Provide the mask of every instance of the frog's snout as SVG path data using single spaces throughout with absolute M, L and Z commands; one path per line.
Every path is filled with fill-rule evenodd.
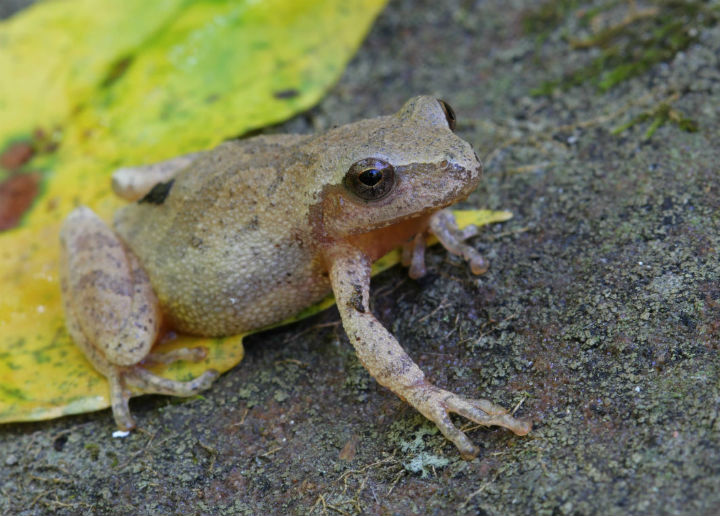
M 482 173 L 482 166 L 479 161 L 453 162 L 446 161 L 442 163 L 441 172 L 443 179 L 449 184 L 455 185 L 454 188 L 459 188 L 462 192 L 463 196 L 467 195 L 475 189 L 479 183 Z
M 470 147 L 469 152 L 465 153 L 462 159 L 459 159 L 445 169 L 455 178 L 465 183 L 477 184 L 482 176 L 483 168 L 482 164 L 476 153 Z

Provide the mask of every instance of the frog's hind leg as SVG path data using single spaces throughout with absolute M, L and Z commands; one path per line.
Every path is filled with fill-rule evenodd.
M 163 394 L 179 396 L 190 396 L 198 393 L 210 387 L 212 383 L 218 376 L 217 371 L 211 370 L 206 372 L 192 380 L 185 382 L 173 380 L 158 376 L 145 369 L 140 367 L 136 367 L 125 377 L 129 384 L 140 389 L 143 393 L 154 394 Z
M 185 397 L 194 395 L 209 388 L 213 382 L 218 376 L 218 372 L 210 369 L 192 380 L 184 382 L 172 380 L 158 376 L 140 366 L 135 366 L 130 368 L 120 368 L 120 372 L 111 371 L 106 375 L 110 384 L 111 400 L 111 409 L 118 428 L 125 430 L 129 430 L 135 427 L 135 422 L 129 408 L 129 402 L 132 392 L 129 387 L 133 387 L 143 394 L 161 394 Z M 186 348 L 178 351 L 204 351 L 203 348 Z M 188 353 L 187 358 L 194 358 L 198 353 Z M 185 359 L 184 357 L 173 360 L 168 359 L 167 363 Z M 175 356 L 180 357 L 182 353 Z
M 133 254 L 126 248 L 113 231 L 88 208 L 82 207 L 72 212 L 65 221 L 60 234 L 62 244 L 60 273 L 62 297 L 69 334 L 94 366 L 110 383 L 111 404 L 118 427 L 127 430 L 135 427 L 128 406 L 130 396 L 129 385 L 140 387 L 141 394 L 143 385 L 150 387 L 145 392 L 157 393 L 158 389 L 148 380 L 139 383 L 136 378 L 147 379 L 150 374 L 139 363 L 149 355 L 158 333 L 161 317 L 157 299 L 146 274 Z M 218 373 L 210 371 L 190 382 L 165 381 L 163 393 L 184 396 L 191 395 L 208 386 Z M 199 356 L 198 352 L 175 353 L 175 358 Z
M 187 396 L 193 395 L 208 388 L 218 376 L 217 371 L 213 370 L 206 371 L 200 376 L 192 380 L 185 382 L 171 380 L 154 374 L 143 368 L 137 367 L 130 372 L 127 377 L 129 383 L 147 393 Z M 182 348 L 160 353 L 149 353 L 143 361 L 143 365 L 160 364 L 169 364 L 179 361 L 199 362 L 207 358 L 207 349 L 203 347 Z
M 170 364 L 182 360 L 194 362 L 198 362 L 204 360 L 207 356 L 207 350 L 202 347 L 197 347 L 193 348 L 181 348 L 166 352 L 158 353 L 151 353 L 145 358 L 144 363 L 146 364 Z
M 156 184 L 170 181 L 180 171 L 188 166 L 199 157 L 202 152 L 188 154 L 164 161 L 148 165 L 122 168 L 116 170 L 112 175 L 112 188 L 116 195 L 129 201 L 135 201 L 145 196 Z

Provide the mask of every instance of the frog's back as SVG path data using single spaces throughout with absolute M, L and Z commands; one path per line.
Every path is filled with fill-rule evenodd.
M 317 253 L 307 221 L 307 207 L 315 194 L 312 183 L 300 176 L 308 171 L 298 146 L 307 136 L 260 136 L 247 140 L 228 142 L 211 151 L 202 154 L 193 164 L 179 173 L 172 182 L 158 186 L 143 199 L 120 210 L 116 216 L 115 227 L 148 273 L 163 310 L 178 330 L 203 335 L 225 335 L 238 333 L 273 323 L 296 312 L 329 292 L 329 285 L 322 273 Z

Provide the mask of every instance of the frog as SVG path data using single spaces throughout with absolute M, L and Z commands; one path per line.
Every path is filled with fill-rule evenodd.
M 342 125 L 314 135 L 268 134 L 223 142 L 219 146 L 150 165 L 118 169 L 112 176 L 113 192 L 130 202 L 116 211 L 112 225 L 106 223 L 89 208 L 81 205 L 69 214 L 61 226 L 61 294 L 68 333 L 110 385 L 111 407 L 117 428 L 128 431 L 136 425 L 129 408 L 130 392 L 190 396 L 210 387 L 219 374 L 212 369 L 189 381 L 174 381 L 149 372 L 149 363 L 204 360 L 206 348 L 182 348 L 163 354 L 152 351 L 162 332 L 169 328 L 185 334 L 212 337 L 229 336 L 268 327 L 333 294 L 345 332 L 359 360 L 373 378 L 432 421 L 466 460 L 478 456 L 479 448 L 449 418 L 453 412 L 479 425 L 504 427 L 518 435 L 528 434 L 532 422 L 516 417 L 489 400 L 464 397 L 434 385 L 370 310 L 371 264 L 392 249 L 402 246 L 402 259 L 413 279 L 424 276 L 426 236 L 433 234 L 448 251 L 465 259 L 475 275 L 487 271 L 487 259 L 466 241 L 479 232 L 474 226 L 460 230 L 448 206 L 464 199 L 479 186 L 483 166 L 470 144 L 455 134 L 456 114 L 449 104 L 432 96 L 417 96 L 407 101 L 396 113 Z

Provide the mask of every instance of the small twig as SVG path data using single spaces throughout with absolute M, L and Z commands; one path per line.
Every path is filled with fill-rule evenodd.
M 282 446 L 278 446 L 260 455 L 257 456 L 259 457 L 267 457 L 275 453 L 283 448 Z
M 494 241 L 498 239 L 502 238 L 506 236 L 517 234 L 529 231 L 532 227 L 526 226 L 519 228 L 499 233 L 489 236 L 489 240 Z
M 400 479 L 401 478 L 405 475 L 405 470 L 401 469 L 398 473 L 395 478 L 391 484 L 390 488 L 388 491 L 387 495 L 389 496 L 396 486 Z
M 585 49 L 600 46 L 610 38 L 625 28 L 641 19 L 651 17 L 657 16 L 660 8 L 654 7 L 643 9 L 638 9 L 634 2 L 630 2 L 629 10 L 625 17 L 620 22 L 601 31 L 597 35 L 583 40 L 571 39 L 569 43 L 573 49 Z
M 198 444 L 208 453 L 209 453 L 211 457 L 211 461 L 210 465 L 208 469 L 209 472 L 212 472 L 213 469 L 215 464 L 218 453 L 216 449 L 211 447 L 211 446 L 205 444 L 201 441 L 198 440 Z
M 398 282 L 391 285 L 391 286 L 379 289 L 373 293 L 373 297 L 377 299 L 381 298 L 381 297 L 389 295 L 393 293 L 403 285 L 407 280 L 410 276 L 404 275 L 402 280 Z M 402 298 L 396 300 L 396 304 L 400 302 Z
M 245 421 L 250 409 L 246 407 L 245 411 L 242 416 L 240 421 L 231 425 L 232 427 L 241 426 L 243 425 Z
M 37 436 L 38 432 L 36 432 L 31 435 L 31 438 L 25 448 L 23 452 L 23 455 L 26 455 L 28 452 L 31 446 L 34 444 L 35 438 Z
M 317 324 L 310 327 L 289 337 L 286 341 L 287 344 L 291 343 L 295 341 L 300 337 L 314 330 L 322 328 L 338 326 L 340 323 L 339 319 L 338 321 L 333 321 L 333 322 Z
M 511 416 L 512 414 L 514 417 L 515 414 L 519 409 L 527 398 L 525 397 L 523 397 L 516 405 L 511 412 Z
M 484 330 L 486 326 L 494 325 L 492 326 L 494 327 L 487 331 L 483 331 L 480 335 L 477 340 L 489 334 L 494 331 L 495 327 L 502 323 L 504 323 L 515 319 L 519 316 L 516 312 L 503 319 L 498 321 L 491 320 L 484 324 L 480 329 Z
M 64 484 L 72 484 L 73 482 L 72 480 L 66 479 L 57 478 L 53 477 L 49 478 L 42 477 L 31 473 L 27 475 L 30 478 L 42 482 L 50 482 Z
M 348 516 L 350 516 L 350 513 L 346 511 L 335 505 L 329 504 L 328 502 L 327 507 L 341 514 Z
M 446 296 L 435 309 L 418 320 L 417 323 L 420 323 L 431 317 L 438 311 L 443 308 L 445 308 L 445 303 L 447 300 L 447 296 Z
M 273 363 L 276 365 L 288 363 L 291 363 L 302 367 L 309 368 L 310 364 L 301 361 L 297 359 L 291 358 L 286 358 L 278 360 L 277 360 Z M 337 324 L 333 323 L 333 326 Z
M 316 507 L 319 503 L 322 503 L 323 510 L 326 515 L 327 513 L 327 505 L 325 501 L 324 497 L 321 493 L 316 500 L 313 506 L 311 507 L 310 512 L 312 512 Z
M 44 505 L 52 507 L 74 508 L 81 507 L 90 508 L 91 506 L 85 502 L 71 503 L 67 503 L 61 502 L 55 493 L 55 498 L 51 500 L 44 499 L 40 501 Z
M 32 508 L 39 500 L 42 497 L 51 492 L 51 490 L 46 490 L 41 492 L 40 492 L 31 502 L 28 508 Z
M 551 161 L 547 162 L 542 162 L 524 165 L 520 166 L 510 169 L 505 170 L 505 174 L 519 174 L 524 173 L 531 172 L 539 168 L 547 168 L 558 165 L 560 163 Z
M 147 435 L 151 435 L 148 441 L 142 449 L 137 451 L 130 457 L 125 461 L 118 466 L 118 470 L 122 469 L 132 462 L 139 456 L 146 453 L 154 439 L 157 434 L 157 430 L 155 433 L 151 434 L 143 429 L 139 429 L 139 431 Z M 168 436 L 165 440 L 160 441 L 159 445 L 171 439 L 171 436 Z
M 470 494 L 460 506 L 460 509 L 464 509 L 474 497 L 482 493 L 488 487 L 497 480 L 500 474 L 504 472 L 505 468 L 501 468 L 503 469 L 498 470 L 491 480 L 487 481 L 480 486 L 477 490 Z
M 395 462 L 396 460 L 394 456 L 391 456 L 386 458 L 364 466 L 359 469 L 353 469 L 345 471 L 336 481 L 337 482 L 341 481 L 341 480 L 345 481 L 347 477 L 352 474 L 361 474 L 367 472 L 369 469 L 382 464 Z

